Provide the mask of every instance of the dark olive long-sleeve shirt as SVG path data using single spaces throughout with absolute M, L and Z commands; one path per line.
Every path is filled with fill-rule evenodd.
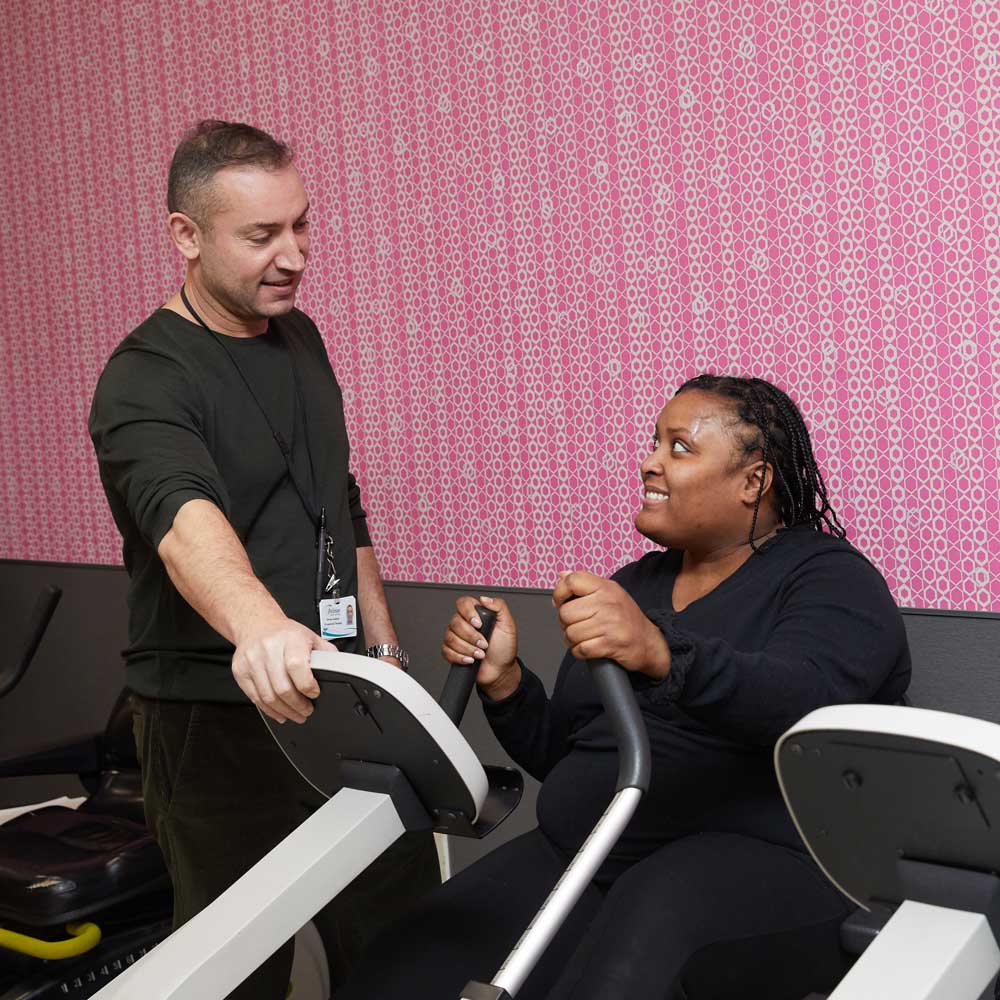
M 772 764 L 773 745 L 784 731 L 812 709 L 842 702 L 896 703 L 909 685 L 910 659 L 902 618 L 879 572 L 849 544 L 804 526 L 781 531 L 728 578 L 680 612 L 673 611 L 672 592 L 683 554 L 678 551 L 654 552 L 620 570 L 614 577 L 664 633 L 671 651 L 671 673 L 660 684 L 633 674 L 633 682 L 649 734 L 653 764 L 651 787 L 610 858 L 610 866 L 637 861 L 671 839 L 703 831 L 736 832 L 801 849 L 802 845 L 781 800 Z M 493 730 L 513 760 L 542 782 L 537 809 L 540 828 L 564 850 L 575 851 L 614 794 L 618 758 L 612 732 L 585 664 L 566 654 L 550 700 L 537 676 L 526 670 L 519 688 L 502 702 L 482 701 Z
M 89 424 L 109 505 L 123 539 L 124 562 L 130 576 L 129 646 L 125 651 L 127 685 L 144 696 L 170 699 L 246 702 L 231 675 L 232 645 L 208 625 L 174 588 L 156 551 L 179 509 L 191 499 L 206 499 L 221 509 L 244 546 L 255 573 L 288 616 L 314 629 L 318 627 L 315 591 L 317 564 L 315 512 L 324 505 L 343 594 L 356 594 L 356 547 L 370 544 L 360 492 L 349 470 L 349 451 L 341 393 L 316 326 L 299 310 L 272 321 L 266 333 L 254 338 L 220 337 L 170 311 L 161 308 L 126 338 L 110 357 L 94 395 Z M 312 513 L 300 497 L 273 431 L 290 447 L 292 466 Z M 362 631 L 357 639 L 337 643 L 348 652 L 364 649 Z

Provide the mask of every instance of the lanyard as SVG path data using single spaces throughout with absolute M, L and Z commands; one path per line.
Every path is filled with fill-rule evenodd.
M 206 330 L 223 350 L 236 370 L 265 421 L 284 459 L 290 480 L 304 508 L 317 527 L 317 562 L 315 592 L 317 604 L 329 592 L 335 599 L 340 597 L 339 582 L 333 556 L 333 540 L 327 530 L 325 507 L 309 500 L 306 492 L 296 475 L 292 459 L 292 449 L 274 425 L 270 417 L 236 358 L 227 346 L 223 337 L 211 329 L 192 306 L 182 285 L 180 291 L 180 297 L 185 307 L 200 326 Z M 297 414 L 302 393 L 297 366 L 290 351 L 289 358 L 295 385 L 295 401 Z M 306 432 L 304 438 L 306 453 L 315 486 L 315 472 Z M 303 418 L 303 429 L 307 422 Z M 325 575 L 329 569 L 329 578 Z

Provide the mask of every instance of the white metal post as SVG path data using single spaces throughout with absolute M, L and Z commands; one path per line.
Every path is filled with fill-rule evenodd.
M 984 915 L 908 901 L 904 901 L 896 912 L 830 996 L 832 1000 L 978 1000 L 1000 966 L 1000 948 Z
M 284 942 L 294 934 L 405 831 L 389 795 L 346 788 L 338 792 L 214 902 L 96 994 L 97 1000 L 222 1000 Z

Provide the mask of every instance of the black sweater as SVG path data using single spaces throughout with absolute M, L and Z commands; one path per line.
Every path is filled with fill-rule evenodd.
M 729 578 L 679 613 L 673 611 L 672 593 L 683 552 L 652 552 L 613 576 L 663 632 L 671 649 L 672 667 L 666 680 L 657 684 L 640 675 L 631 675 L 649 734 L 653 764 L 651 786 L 604 869 L 606 877 L 670 840 L 701 831 L 737 832 L 799 849 L 803 847 L 781 801 L 772 763 L 773 746 L 781 733 L 812 709 L 837 703 L 898 701 L 909 684 L 910 660 L 902 619 L 879 572 L 846 542 L 804 527 L 780 531 Z M 500 742 L 515 761 L 543 783 L 537 804 L 538 825 L 558 846 L 575 852 L 613 795 L 618 759 L 611 729 L 585 664 L 566 654 L 550 700 L 537 676 L 525 670 L 520 688 L 500 703 L 483 699 L 485 712 Z
M 203 498 L 220 507 L 246 549 L 254 571 L 288 616 L 316 630 L 316 525 L 296 491 L 280 449 L 237 367 L 243 372 L 280 435 L 289 443 L 296 475 L 311 505 L 325 505 L 343 594 L 356 594 L 356 547 L 370 544 L 359 490 L 348 468 L 349 452 L 341 394 L 317 328 L 298 310 L 271 322 L 268 332 L 255 338 L 214 338 L 205 329 L 163 308 L 140 325 L 113 353 L 96 387 L 89 424 L 108 501 L 123 539 L 124 562 L 131 578 L 129 644 L 125 652 L 127 685 L 142 695 L 170 699 L 246 702 L 230 673 L 233 646 L 207 624 L 175 590 L 156 551 L 180 507 L 190 499 Z M 364 648 L 362 632 L 357 639 L 338 643 L 347 652 Z

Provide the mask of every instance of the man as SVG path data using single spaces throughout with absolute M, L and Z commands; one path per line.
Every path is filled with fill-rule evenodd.
M 312 650 L 365 651 L 399 665 L 405 657 L 391 622 L 357 484 L 351 474 L 341 394 L 316 326 L 293 305 L 309 252 L 308 198 L 288 147 L 249 125 L 206 120 L 193 128 L 174 152 L 168 183 L 169 232 L 187 267 L 180 291 L 129 335 L 111 356 L 96 389 L 89 424 L 108 501 L 124 541 L 124 560 L 131 579 L 126 681 L 136 696 L 135 724 L 147 819 L 162 849 L 174 886 L 176 927 L 190 918 L 237 879 L 320 803 L 283 757 L 256 710 L 283 724 L 305 722 L 320 691 L 308 664 Z M 426 834 L 402 840 L 331 905 L 336 964 L 351 965 L 363 938 L 438 878 L 432 838 Z M 241 1000 L 284 1000 L 291 962 L 290 942 L 230 996 Z

